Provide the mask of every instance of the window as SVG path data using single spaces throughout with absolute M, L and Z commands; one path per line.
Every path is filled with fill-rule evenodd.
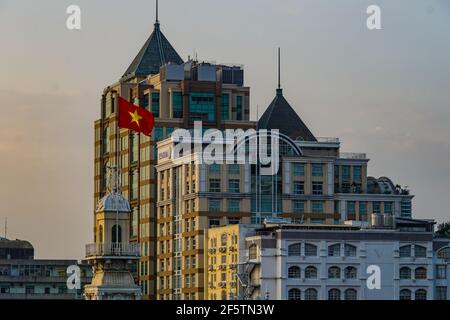
M 308 279 L 316 279 L 317 277 L 317 268 L 313 266 L 307 266 L 305 270 L 305 278 Z
M 183 118 L 183 105 L 182 96 L 181 92 L 173 92 L 172 97 L 173 117 L 174 118 Z
M 294 194 L 303 194 L 305 193 L 304 182 L 302 181 L 295 181 L 293 184 L 293 188 Z
M 306 290 L 305 291 L 305 300 L 317 300 L 318 298 L 318 294 L 316 289 L 310 288 Z
M 288 278 L 300 278 L 301 276 L 301 271 L 299 267 L 297 266 L 292 266 L 288 268 Z
M 293 203 L 293 212 L 296 213 L 304 213 L 305 211 L 305 202 L 303 201 L 298 200 L 294 200 Z
M 399 253 L 400 257 L 411 257 L 411 245 L 406 245 L 408 246 L 404 246 L 400 247 Z
M 346 267 L 344 271 L 344 277 L 347 279 L 356 279 L 357 277 L 357 268 L 352 266 L 348 266 L 350 267 Z
M 301 291 L 299 289 L 293 288 L 288 291 L 288 300 L 301 300 Z
M 139 144 L 138 135 L 134 133 L 130 133 L 130 160 L 132 163 L 136 163 L 139 159 Z
M 450 260 L 450 247 L 444 247 L 437 252 L 437 256 L 439 259 Z
M 293 173 L 294 177 L 303 177 L 305 175 L 304 172 L 304 164 L 294 163 L 293 166 Z
M 400 270 L 400 279 L 411 279 L 411 269 L 407 267 L 402 267 Z
M 219 174 L 220 172 L 220 165 L 215 163 L 210 165 L 209 166 L 209 173 L 212 174 Z
M 447 300 L 447 287 L 443 286 L 437 286 L 436 289 L 436 300 Z
M 239 164 L 232 164 L 228 165 L 228 172 L 231 176 L 232 175 L 240 174 L 240 168 Z
M 160 99 L 160 95 L 159 92 L 152 92 L 152 99 L 151 110 L 155 118 L 158 118 L 159 116 Z
M 408 289 L 402 289 L 400 292 L 400 300 L 411 300 L 411 291 Z
M 341 300 L 341 291 L 338 289 L 332 289 L 328 291 L 328 300 Z
M 312 176 L 315 177 L 322 177 L 323 175 L 323 165 L 321 164 L 312 164 Z
M 209 218 L 209 226 L 210 228 L 219 227 L 220 225 L 220 218 Z
M 228 202 L 228 211 L 231 212 L 240 212 L 240 200 L 233 199 L 229 199 Z
M 415 279 L 421 279 L 419 280 L 427 279 L 427 269 L 423 267 L 419 267 L 415 269 Z
M 309 243 L 305 244 L 305 256 L 317 256 L 317 246 L 312 244 L 307 244 Z
M 5 294 L 10 293 L 10 287 L 1 287 L 0 289 L 0 293 Z
M 353 166 L 353 181 L 357 182 L 361 182 L 362 178 L 362 167 L 360 166 Z
M 229 192 L 238 193 L 240 192 L 240 180 L 236 179 L 230 179 L 228 182 L 228 190 Z
M 445 265 L 437 265 L 436 268 L 436 278 L 439 279 L 446 279 L 447 277 L 447 266 Z
M 340 279 L 341 277 L 341 270 L 340 268 L 336 266 L 333 266 L 328 269 L 328 278 L 333 279 Z
M 367 213 L 367 202 L 361 202 L 363 201 L 359 202 L 359 214 L 362 215 L 366 215 Z
M 300 256 L 301 254 L 301 244 L 299 243 L 295 244 L 293 244 L 288 246 L 288 256 Z
M 324 202 L 322 201 L 312 201 L 312 213 L 323 213 L 324 211 Z
M 252 244 L 251 246 L 250 244 L 249 251 L 249 259 L 252 260 L 256 260 L 258 255 L 258 248 L 256 244 Z
M 229 94 L 223 94 L 221 98 L 221 116 L 222 120 L 229 120 Z
M 342 181 L 345 182 L 350 182 L 350 166 L 348 165 L 344 165 L 340 168 L 342 168 Z
M 418 258 L 426 258 L 426 254 L 427 250 L 426 247 L 421 246 L 417 245 L 414 246 L 415 257 Z
M 344 255 L 347 257 L 355 257 L 356 255 L 357 248 L 354 246 L 349 244 L 345 244 L 344 247 Z
M 427 291 L 424 289 L 419 289 L 415 291 L 415 300 L 427 300 Z
M 122 241 L 122 237 L 121 226 L 119 225 L 114 225 L 111 230 L 112 234 L 112 243 L 121 243 Z
M 341 248 L 340 244 L 335 244 L 328 247 L 328 256 L 338 257 L 340 256 Z
M 241 96 L 236 96 L 236 120 L 243 120 L 243 97 Z
M 384 202 L 384 214 L 392 214 L 393 212 L 392 207 L 393 209 L 393 203 L 391 202 Z
M 208 207 L 210 212 L 220 212 L 220 199 L 209 199 L 208 202 Z
M 340 212 L 340 202 L 339 200 L 335 200 L 334 203 L 334 212 L 335 214 L 339 214 Z
M 312 194 L 315 195 L 322 195 L 323 193 L 323 182 L 319 182 L 316 181 L 312 182 Z
M 373 202 L 373 210 L 372 210 L 374 214 L 380 214 L 381 212 L 381 206 L 380 202 Z
M 220 187 L 221 182 L 220 179 L 209 179 L 209 192 L 220 192 L 221 190 L 221 185 Z
M 230 217 L 228 219 L 228 224 L 232 225 L 235 224 L 239 224 L 240 222 L 240 218 Z
M 357 291 L 354 289 L 346 289 L 344 293 L 344 300 L 357 300 Z
M 210 93 L 192 92 L 189 97 L 189 113 L 190 121 L 198 121 L 213 122 L 216 120 L 215 115 L 215 103 L 214 94 Z
M 356 214 L 356 205 L 355 201 L 349 201 L 348 200 L 347 205 L 348 214 L 352 215 Z

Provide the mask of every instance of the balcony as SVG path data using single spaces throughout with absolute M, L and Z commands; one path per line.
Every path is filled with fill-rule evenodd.
M 99 256 L 116 257 L 133 257 L 140 258 L 140 245 L 137 243 L 115 243 L 109 244 L 99 243 L 90 244 L 86 245 L 86 258 L 99 257 Z

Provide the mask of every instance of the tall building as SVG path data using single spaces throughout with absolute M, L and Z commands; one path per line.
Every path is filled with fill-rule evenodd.
M 190 60 L 183 62 L 183 60 L 161 31 L 160 23 L 157 19 L 152 33 L 119 81 L 105 88 L 101 99 L 100 118 L 95 123 L 95 151 L 94 206 L 106 193 L 107 167 L 119 165 L 121 169 L 121 192 L 131 205 L 130 241 L 141 243 L 141 259 L 134 269 L 135 275 L 143 290 L 143 299 L 155 299 L 156 284 L 155 252 L 156 230 L 156 178 L 154 166 L 156 162 L 156 142 L 170 136 L 175 128 L 192 128 L 194 120 L 202 120 L 204 128 L 244 128 L 255 127 L 255 124 L 249 121 L 249 88 L 244 85 L 244 71 L 242 66 L 234 65 L 218 65 Z M 120 143 L 117 138 L 117 125 L 116 102 L 118 96 L 153 112 L 155 119 L 155 129 L 150 138 L 127 130 L 120 130 Z M 119 147 L 120 157 L 119 164 L 115 157 Z
M 80 268 L 80 282 L 81 286 L 90 282 L 92 275 L 91 269 L 85 261 L 79 262 L 75 260 L 39 259 L 34 259 L 34 249 L 31 243 L 21 240 L 9 240 L 4 238 L 0 238 L 0 300 L 11 300 L 36 299 L 40 300 L 47 299 L 69 300 L 76 299 L 82 299 L 83 294 L 82 289 L 68 289 L 67 284 L 68 275 L 67 272 L 68 267 L 76 265 Z

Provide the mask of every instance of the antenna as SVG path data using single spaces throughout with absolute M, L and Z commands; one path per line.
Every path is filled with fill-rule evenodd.
M 281 59 L 280 55 L 281 57 L 281 51 L 279 46 L 278 48 L 278 89 L 281 89 Z
M 4 236 L 5 240 L 7 237 L 7 218 L 5 218 L 4 234 Z
M 160 1 L 156 0 L 156 23 L 159 24 L 159 11 L 158 13 L 159 9 L 159 4 L 158 2 Z

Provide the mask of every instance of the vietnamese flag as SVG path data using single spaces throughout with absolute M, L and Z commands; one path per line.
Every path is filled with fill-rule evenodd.
M 120 97 L 118 97 L 119 128 L 125 128 L 130 129 L 134 131 L 142 133 L 145 135 L 150 136 L 152 131 L 154 127 L 154 117 L 152 113 L 138 106 L 134 105 L 126 100 Z

